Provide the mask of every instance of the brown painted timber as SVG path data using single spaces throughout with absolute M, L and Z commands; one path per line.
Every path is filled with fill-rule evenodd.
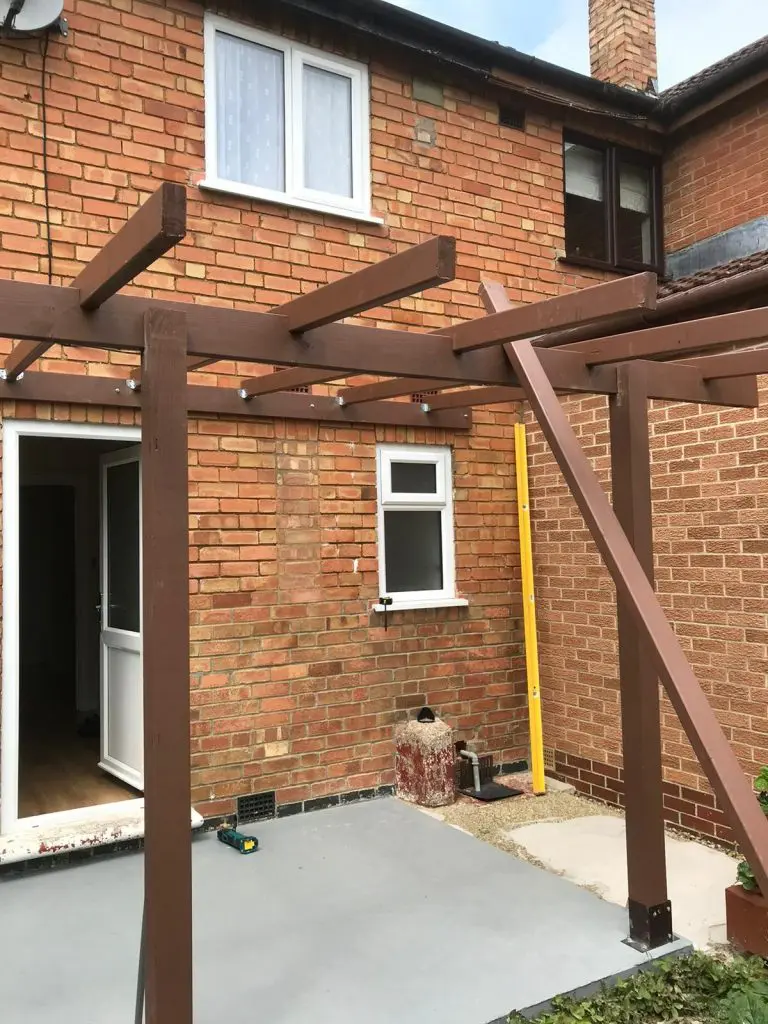
M 436 396 L 428 396 L 425 401 L 430 413 L 440 410 L 449 409 L 458 409 L 512 402 L 524 401 L 526 397 L 525 392 L 520 388 L 496 387 L 490 387 L 472 388 L 444 393 Z
M 653 310 L 656 303 L 657 279 L 654 273 L 641 273 L 630 277 L 597 285 L 553 298 L 501 310 L 495 313 L 459 324 L 439 332 L 451 339 L 455 351 L 463 352 L 524 338 L 529 338 L 587 323 L 596 327 L 603 320 L 614 317 L 620 313 L 638 309 Z
M 697 369 L 682 362 L 661 362 L 642 360 L 645 369 L 649 398 L 664 400 L 739 407 L 755 407 L 760 403 L 755 378 L 743 377 L 735 379 L 705 379 Z M 554 389 L 559 391 L 604 394 L 615 394 L 617 390 L 617 372 L 619 364 L 590 365 L 585 357 L 568 349 L 541 349 L 537 348 L 537 354 Z M 510 356 L 510 349 L 505 345 L 505 352 Z
M 617 592 L 622 737 L 630 930 L 630 940 L 649 949 L 673 940 L 672 924 L 667 892 L 662 774 L 662 754 L 658 680 L 652 661 L 646 657 L 642 633 L 625 598 Z M 618 367 L 618 389 L 609 402 L 613 510 L 651 586 L 654 575 L 650 457 L 647 389 L 648 363 L 636 362 Z
M 281 418 L 328 422 L 340 424 L 373 424 L 403 426 L 434 426 L 455 430 L 468 430 L 472 425 L 471 415 L 457 410 L 447 410 L 427 416 L 418 404 L 405 402 L 368 402 L 342 409 L 331 396 L 315 396 L 289 392 L 260 396 L 248 401 L 239 397 L 235 388 L 195 385 L 189 385 L 186 400 L 190 414 L 252 418 Z M 0 382 L 0 399 L 66 404 L 141 408 L 141 396 L 122 379 L 82 375 L 32 371 L 15 383 Z
M 256 396 L 288 391 L 294 388 L 310 386 L 314 384 L 326 383 L 338 379 L 339 375 L 335 370 L 333 375 L 309 369 L 305 369 L 296 367 L 264 374 L 258 377 L 247 378 L 241 381 L 239 389 L 241 398 L 251 398 Z
M 730 344 L 756 342 L 768 339 L 768 308 L 758 308 L 614 335 L 568 345 L 562 350 L 580 355 L 591 365 L 601 364 L 655 356 L 673 356 L 680 353 L 722 347 Z
M 696 370 L 707 380 L 713 377 L 722 378 L 735 378 L 751 374 L 768 374 L 768 347 L 731 352 L 726 352 L 708 356 L 677 361 L 671 365 L 691 367 Z
M 393 379 L 341 389 L 337 396 L 344 405 L 348 405 L 380 399 L 399 397 L 423 391 L 438 390 L 444 388 L 457 386 L 455 381 L 414 377 L 408 378 L 397 377 Z
M 292 332 L 303 332 L 367 310 L 376 308 L 398 299 L 451 281 L 455 276 L 456 241 L 451 236 L 438 236 L 421 243 L 289 301 L 279 307 L 280 314 L 286 316 L 288 329 Z
M 161 302 L 134 296 L 115 295 L 93 313 L 83 313 L 71 288 L 0 280 L 0 333 L 6 336 L 55 339 L 61 343 L 98 348 L 139 351 L 143 348 L 143 316 L 148 308 L 159 308 L 184 314 L 187 318 L 188 351 L 216 360 L 223 359 L 326 370 L 340 377 L 355 373 L 397 377 L 419 377 L 426 381 L 442 380 L 447 384 L 517 385 L 517 379 L 502 346 L 456 355 L 447 339 L 436 333 L 420 333 L 348 324 L 334 324 L 312 330 L 296 339 L 286 328 L 284 319 L 275 314 L 181 302 Z M 567 349 L 543 355 L 556 387 L 565 390 L 604 390 L 597 382 L 606 381 L 604 393 L 611 393 L 613 366 L 596 367 L 589 378 L 584 358 Z M 685 394 L 661 392 L 658 396 L 684 400 Z M 748 397 L 728 404 L 755 404 Z M 658 380 L 661 388 L 668 376 L 665 371 Z
M 386 304 L 401 298 L 451 281 L 455 276 L 455 238 L 448 236 L 437 236 L 327 284 L 278 306 L 271 311 L 285 317 L 288 330 L 292 333 L 301 333 Z M 188 369 L 198 369 L 216 360 L 189 357 Z
M 535 348 L 525 339 L 512 346 L 511 359 L 546 438 L 619 592 L 637 622 L 643 638 L 645 655 L 652 660 L 689 740 L 763 891 L 768 891 L 768 823 L 700 685 L 695 676 L 635 553 L 614 512 L 548 380 Z
M 193 1012 L 190 743 L 189 612 L 186 337 L 183 317 L 151 309 L 146 315 L 146 343 L 144 353 L 141 460 L 143 590 L 142 645 L 144 726 L 145 916 L 146 1024 L 193 1024 Z
M 0 336 L 56 341 L 60 344 L 139 352 L 143 347 L 143 314 L 149 308 L 160 308 L 186 314 L 189 353 L 216 360 L 232 360 L 338 371 L 340 377 L 351 371 L 379 376 L 436 378 L 481 384 L 517 383 L 501 347 L 456 355 L 448 338 L 435 335 L 352 324 L 329 324 L 296 337 L 287 329 L 285 318 L 277 314 L 218 307 L 189 302 L 161 302 L 136 296 L 115 295 L 93 313 L 83 313 L 70 289 L 50 285 L 0 280 Z
M 79 294 L 79 304 L 82 310 L 94 310 L 182 239 L 186 232 L 186 193 L 183 186 L 165 181 L 129 219 L 117 233 L 93 258 L 69 286 Z M 20 342 L 6 359 L 4 369 L 8 379 L 13 379 L 40 358 L 57 339 Z

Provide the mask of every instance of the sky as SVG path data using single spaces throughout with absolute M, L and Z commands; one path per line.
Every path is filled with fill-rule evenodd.
M 482 37 L 500 42 L 554 63 L 589 74 L 587 24 L 588 0 L 390 0 L 398 5 Z M 656 0 L 659 88 L 664 89 L 768 33 L 768 0 Z

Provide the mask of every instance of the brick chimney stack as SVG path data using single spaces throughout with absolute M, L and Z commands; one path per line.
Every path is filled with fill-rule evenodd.
M 655 15 L 654 0 L 589 0 L 589 37 L 591 74 L 598 79 L 642 91 L 648 91 L 649 80 L 657 77 Z

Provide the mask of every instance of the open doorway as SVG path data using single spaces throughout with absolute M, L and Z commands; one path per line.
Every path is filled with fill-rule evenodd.
M 15 621 L 5 621 L 4 652 L 12 655 L 3 675 L 3 708 L 14 707 L 5 688 L 16 686 L 16 804 L 14 818 L 20 821 L 138 799 L 141 795 L 142 780 L 140 482 L 137 432 L 103 428 L 108 436 L 42 436 L 19 425 L 16 440 L 16 513 L 17 562 L 5 583 L 13 588 L 15 571 L 18 600 Z M 8 799 L 12 783 L 8 757 L 4 755 L 2 785 L 3 829 L 8 830 Z M 5 478 L 5 514 L 15 515 Z M 9 647 L 9 628 L 16 631 L 16 659 Z M 3 748 L 14 724 L 3 719 Z M 10 552 L 3 552 L 7 572 Z

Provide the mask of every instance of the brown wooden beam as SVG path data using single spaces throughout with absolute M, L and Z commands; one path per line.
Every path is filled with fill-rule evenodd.
M 658 679 L 652 662 L 647 658 L 640 628 L 625 598 L 617 591 L 617 607 L 627 865 L 628 875 L 630 942 L 644 949 L 653 948 L 673 940 L 671 908 L 667 891 L 662 774 L 662 754 Z M 613 510 L 651 586 L 654 578 L 650 457 L 647 388 L 647 363 L 635 362 L 618 367 L 618 391 L 609 399 Z
M 664 400 L 739 407 L 756 407 L 760 402 L 754 377 L 742 377 L 730 380 L 711 379 L 705 380 L 696 368 L 680 362 L 660 362 L 642 360 L 645 369 L 649 398 Z M 559 391 L 604 394 L 616 394 L 618 364 L 590 365 L 583 356 L 570 350 L 537 348 L 538 356 L 554 389 Z
M 239 390 L 240 398 L 249 399 L 256 396 L 288 391 L 295 388 L 310 386 L 314 384 L 325 383 L 338 379 L 339 375 L 335 370 L 332 375 L 319 371 L 300 368 L 291 368 L 267 373 L 257 377 L 247 378 L 241 381 Z
M 380 376 L 412 376 L 481 384 L 515 383 L 514 375 L 500 347 L 457 355 L 448 339 L 438 335 L 349 324 L 330 324 L 296 337 L 287 330 L 285 318 L 277 314 L 211 306 L 188 302 L 160 302 L 136 296 L 116 295 L 89 315 L 80 310 L 70 289 L 40 284 L 0 280 L 0 336 L 55 340 L 61 344 L 131 351 L 143 349 L 143 313 L 151 306 L 184 313 L 187 318 L 189 353 L 207 358 L 335 370 L 342 376 L 350 372 Z
M 648 363 L 645 371 L 649 398 L 741 407 L 755 407 L 760 403 L 755 379 L 744 379 L 733 383 L 717 380 L 706 380 L 694 370 L 681 368 L 681 364 L 668 364 Z M 581 391 L 613 395 L 617 390 L 617 369 L 615 365 L 588 366 L 586 360 L 572 352 L 561 349 L 539 349 L 537 338 L 536 343 L 539 357 L 555 390 L 564 392 Z M 485 281 L 480 285 L 480 293 L 484 306 L 490 314 L 512 306 L 506 291 L 500 283 Z M 441 403 L 431 403 L 437 408 L 444 407 Z M 481 389 L 477 391 L 477 398 L 482 399 Z M 471 404 L 486 404 L 480 401 Z M 459 407 L 452 403 L 449 407 Z
M 655 308 L 657 287 L 656 274 L 642 273 L 541 301 L 502 310 L 496 313 L 459 324 L 439 332 L 451 339 L 455 351 L 462 352 L 545 334 L 549 331 L 566 329 L 585 323 L 597 326 L 602 320 L 630 310 Z
M 398 299 L 451 281 L 455 276 L 455 238 L 447 236 L 437 236 L 307 293 L 285 303 L 275 310 L 287 318 L 288 329 L 292 332 L 303 332 L 381 306 Z
M 448 236 L 437 236 L 327 284 L 276 307 L 271 311 L 285 317 L 288 330 L 293 333 L 301 333 L 386 304 L 401 298 L 451 281 L 455 276 L 455 238 Z M 189 370 L 201 368 L 216 360 L 190 358 Z
M 736 378 L 752 374 L 768 374 L 768 347 L 728 352 L 677 361 L 666 365 L 683 366 L 697 370 L 706 381 L 712 378 Z
M 141 442 L 143 597 L 142 637 L 145 805 L 145 908 L 146 1024 L 193 1024 L 190 740 L 189 609 L 187 434 L 186 332 L 183 318 L 177 314 L 151 310 L 146 314 Z
M 756 342 L 768 339 L 768 308 L 758 308 L 629 332 L 571 344 L 560 350 L 579 354 L 591 365 L 623 361 L 660 355 L 673 356 L 680 353 L 722 347 L 730 344 Z
M 195 385 L 189 385 L 187 393 L 187 407 L 190 414 L 234 417 L 242 419 L 257 418 L 282 418 L 345 424 L 365 424 L 416 427 L 437 427 L 454 430 L 467 430 L 472 426 L 471 414 L 455 410 L 444 410 L 427 416 L 418 404 L 401 402 L 369 402 L 342 409 L 331 396 L 315 396 L 289 392 L 260 396 L 246 402 L 239 397 L 235 388 Z M 0 382 L 0 400 L 20 400 L 33 402 L 141 408 L 141 396 L 122 379 L 33 371 L 14 384 Z
M 740 766 L 695 676 L 635 553 L 618 520 L 552 388 L 534 347 L 526 340 L 514 344 L 511 358 L 541 427 L 619 592 L 637 623 L 644 641 L 644 654 L 652 660 L 704 771 L 723 809 L 744 854 L 750 862 L 762 891 L 768 891 L 768 823 L 755 797 L 750 783 Z
M 368 384 L 344 388 L 338 392 L 337 398 L 342 405 L 350 405 L 380 399 L 399 397 L 423 391 L 437 390 L 448 387 L 456 387 L 456 381 L 415 377 L 408 378 L 396 377 L 391 379 Z
M 448 392 L 434 396 L 430 396 L 424 401 L 430 413 L 443 409 L 459 409 L 513 402 L 523 401 L 527 398 L 522 388 L 496 387 L 490 387 L 473 388 Z
M 186 232 L 186 191 L 182 185 L 165 181 L 129 219 L 117 233 L 93 258 L 69 286 L 79 293 L 79 304 L 82 310 L 94 310 L 182 239 Z M 43 341 L 21 340 L 4 362 L 4 379 L 14 380 L 46 352 L 57 338 Z

